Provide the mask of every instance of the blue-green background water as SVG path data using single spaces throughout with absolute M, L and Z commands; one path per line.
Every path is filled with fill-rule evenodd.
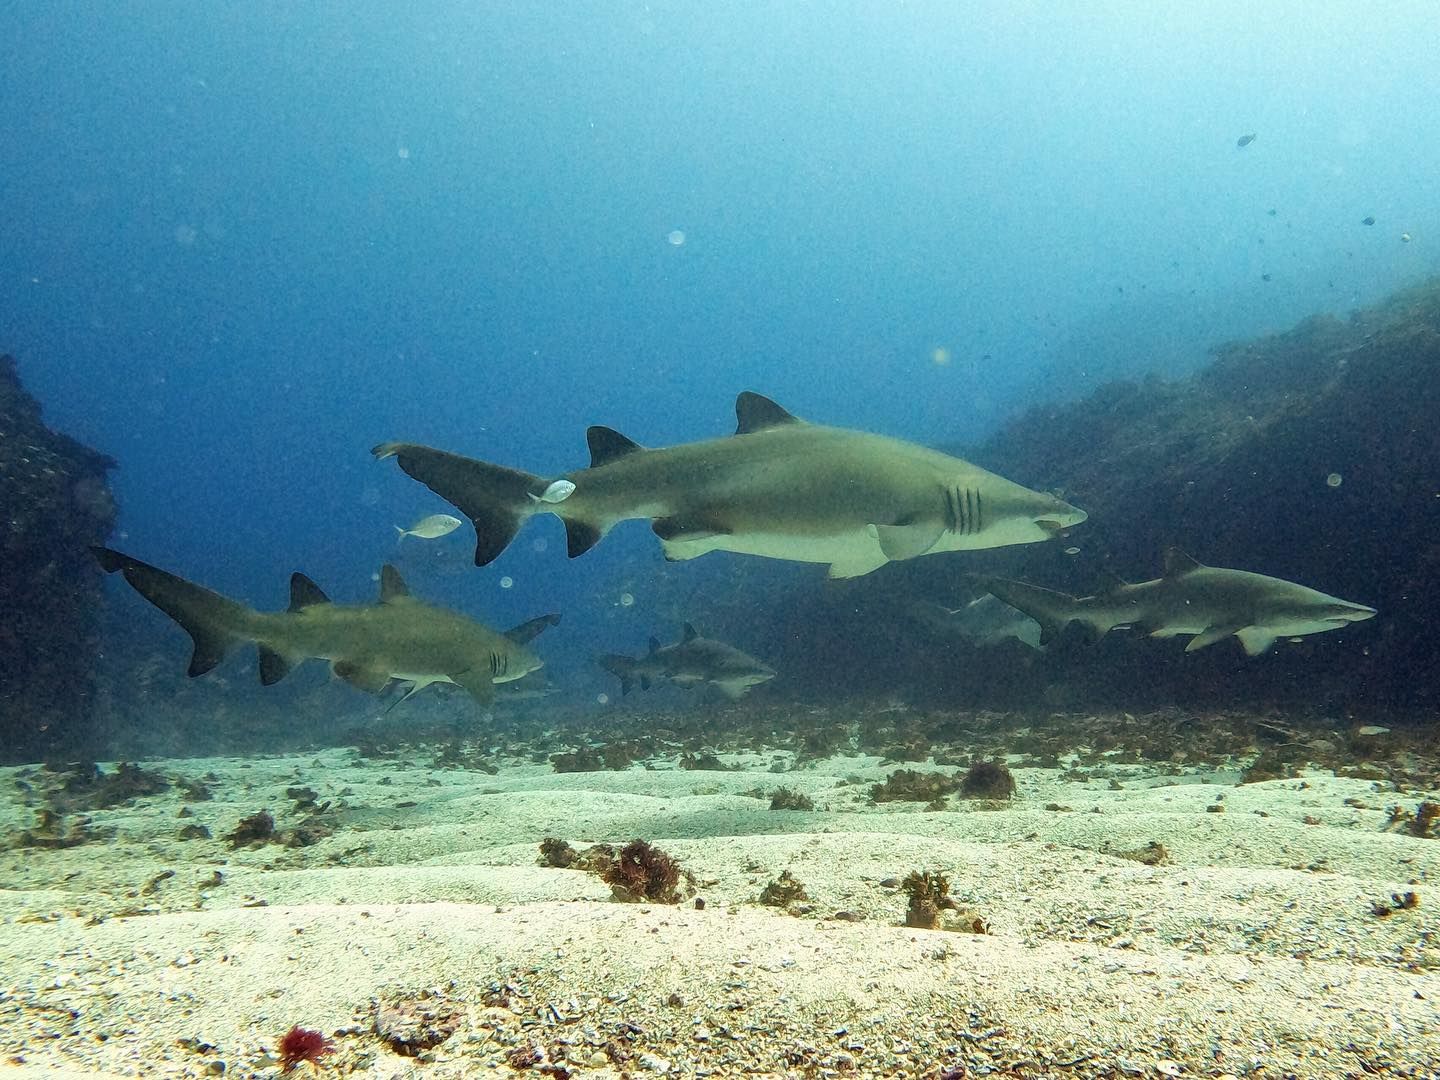
M 603 422 L 651 445 L 728 432 L 737 391 L 758 389 L 805 417 L 938 443 L 975 443 L 1027 403 L 1077 394 L 1114 373 L 1193 368 L 1211 343 L 1282 328 L 1316 311 L 1345 312 L 1435 270 L 1440 221 L 1440 73 L 1429 48 L 1440 36 L 1440 11 L 1431 2 L 1366 4 L 483 4 L 54 3 L 0 9 L 0 332 L 52 424 L 112 455 L 122 519 L 115 546 L 264 607 L 281 607 L 289 571 L 302 567 L 341 599 L 368 597 L 378 563 L 399 556 L 424 593 L 499 625 L 562 609 L 567 624 L 540 645 L 557 671 L 604 684 L 585 659 L 598 648 L 635 647 L 724 595 L 731 555 L 667 568 L 644 525 L 630 524 L 580 561 L 565 560 L 560 523 L 545 519 L 490 568 L 468 570 L 468 532 L 397 554 L 392 526 L 447 507 L 367 451 L 382 439 L 415 440 L 545 473 L 583 464 L 585 425 Z M 785 565 L 774 572 L 822 577 L 816 567 Z

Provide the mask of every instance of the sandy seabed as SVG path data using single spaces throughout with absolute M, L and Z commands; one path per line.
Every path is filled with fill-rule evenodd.
M 1426 886 L 1440 873 L 1440 844 L 1393 827 L 1389 808 L 1417 801 L 1384 783 L 1322 774 L 1239 785 L 1236 771 L 1129 764 L 1092 769 L 1016 768 L 1017 796 L 1009 802 L 872 803 L 869 788 L 897 767 L 872 756 L 837 756 L 788 771 L 788 754 L 721 754 L 730 771 L 677 770 L 673 759 L 616 771 L 557 774 L 549 765 L 500 755 L 496 774 L 436 766 L 425 752 L 387 761 L 343 749 L 281 757 L 150 760 L 144 767 L 190 784 L 48 823 L 46 834 L 88 840 L 68 847 L 26 845 L 54 776 L 37 768 L 0 770 L 0 819 L 10 846 L 0 854 L 0 1076 L 280 1076 L 279 1038 L 295 1024 L 329 1034 L 335 1052 L 290 1075 L 383 1077 L 558 1076 L 1302 1077 L 1440 1076 L 1440 902 Z M 549 836 L 584 845 L 644 837 L 672 855 L 695 879 L 680 905 L 619 903 L 596 874 L 538 865 L 539 841 Z M 915 869 L 945 873 L 953 897 L 987 932 L 907 929 L 900 879 Z M 240 819 L 268 808 L 282 836 L 306 819 L 305 786 L 335 831 L 302 847 L 226 842 Z M 786 910 L 759 903 L 761 888 L 788 869 L 809 897 Z M 769 796 L 780 785 L 811 797 L 813 811 L 770 811 Z M 1157 866 L 1135 857 L 1159 843 L 1166 854 Z M 206 826 L 210 838 L 179 839 L 185 826 Z M 1419 906 L 1395 908 L 1408 891 Z

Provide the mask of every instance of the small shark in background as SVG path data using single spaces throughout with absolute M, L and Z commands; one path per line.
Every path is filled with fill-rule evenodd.
M 260 679 L 265 686 L 276 683 L 305 658 L 328 659 L 334 674 L 364 691 L 380 694 L 393 679 L 412 684 L 400 702 L 435 682 L 459 685 L 484 706 L 494 699 L 494 684 L 517 680 L 544 664 L 526 645 L 539 633 L 560 621 L 557 613 L 541 616 L 500 634 L 463 615 L 412 598 L 398 571 L 387 564 L 382 568 L 379 603 L 367 605 L 335 605 L 311 579 L 298 572 L 291 576 L 289 608 L 283 612 L 264 613 L 109 548 L 95 547 L 91 549 L 106 573 L 120 572 L 141 596 L 175 620 L 192 638 L 194 647 L 188 673 L 192 678 L 212 670 L 233 646 L 248 641 L 258 646 Z
M 648 655 L 637 658 L 614 654 L 602 655 L 597 662 L 620 679 L 622 695 L 629 693 L 634 682 L 638 681 L 642 690 L 649 690 L 654 680 L 665 680 L 687 688 L 702 685 L 713 686 L 732 701 L 738 699 L 752 687 L 773 678 L 777 673 L 757 659 L 725 643 L 699 636 L 694 627 L 686 622 L 679 642 L 662 646 L 656 638 L 650 638 Z
M 1296 583 L 1252 572 L 1203 565 L 1173 547 L 1166 552 L 1164 577 L 1136 584 L 1121 584 L 1104 593 L 1081 598 L 1008 579 L 980 577 L 976 579 L 995 596 L 1036 620 L 1041 626 L 1041 642 L 1049 642 L 1071 622 L 1081 623 L 1098 637 L 1117 627 L 1134 626 L 1158 638 L 1194 634 L 1185 650 L 1191 653 L 1232 635 L 1238 638 L 1248 656 L 1266 653 L 1279 638 L 1301 636 L 1331 630 L 1376 616 L 1376 609 L 1342 600 Z
M 1086 513 L 1049 494 L 1032 491 L 963 460 L 896 438 L 804 422 L 761 395 L 745 391 L 736 399 L 737 430 L 729 437 L 648 450 L 606 426 L 587 429 L 591 466 L 552 479 L 413 444 L 393 442 L 374 447 L 376 458 L 396 457 L 401 469 L 459 508 L 473 523 L 477 534 L 476 565 L 487 565 L 507 547 L 525 521 L 537 513 L 554 513 L 564 521 L 570 558 L 586 552 L 619 521 L 648 518 L 668 560 L 685 560 L 717 549 L 787 560 L 828 564 L 831 578 L 865 575 L 886 563 L 927 554 L 1040 542 L 1086 520 Z
M 919 601 L 906 608 L 907 615 L 933 633 L 945 636 L 958 636 L 976 646 L 994 646 L 1009 640 L 1017 640 L 1034 649 L 1042 649 L 1040 625 L 1032 618 L 991 594 L 987 593 L 956 609 L 928 601 Z

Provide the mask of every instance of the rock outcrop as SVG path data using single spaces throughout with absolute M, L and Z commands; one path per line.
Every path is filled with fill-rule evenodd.
M 64 754 L 83 744 L 90 730 L 96 631 L 101 599 L 101 578 L 87 547 L 105 541 L 114 525 L 117 509 L 106 482 L 113 460 L 43 425 L 39 404 L 22 388 L 13 358 L 0 355 L 0 761 L 24 761 Z

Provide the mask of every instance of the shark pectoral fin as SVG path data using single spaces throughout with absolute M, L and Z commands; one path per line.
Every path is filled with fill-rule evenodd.
M 746 692 L 749 685 L 743 682 L 717 681 L 711 684 L 726 698 L 731 701 L 739 700 Z
M 828 577 L 832 579 L 844 579 L 858 577 L 872 572 L 890 561 L 883 551 L 877 548 L 872 554 L 864 554 L 833 562 L 828 569 Z
M 575 518 L 563 517 L 566 533 L 568 557 L 575 558 L 583 554 L 600 541 L 604 534 L 603 530 L 594 524 Z
M 259 673 L 262 685 L 269 686 L 281 681 L 304 657 L 284 654 L 263 643 L 257 643 L 259 658 Z
M 526 644 L 548 628 L 559 624 L 561 617 L 558 613 L 551 613 L 531 619 L 504 632 L 504 636 L 512 642 L 521 645 Z
M 701 542 L 680 540 L 676 541 L 662 540 L 662 552 L 665 559 L 670 562 L 690 560 L 712 551 L 714 547 Z
M 335 675 L 359 689 L 372 693 L 379 693 L 385 689 L 391 677 L 389 672 L 381 668 L 350 661 L 337 660 L 332 662 L 331 669 Z
M 941 537 L 943 530 L 942 524 L 919 524 L 876 525 L 872 526 L 882 551 L 889 560 L 902 561 L 920 556 L 932 549 Z
M 689 542 L 710 539 L 717 536 L 728 535 L 732 530 L 712 515 L 698 514 L 683 516 L 673 516 L 657 518 L 652 521 L 652 530 L 662 541 Z
M 459 674 L 451 675 L 450 679 L 469 693 L 472 698 L 480 705 L 489 705 L 494 699 L 494 684 L 489 671 L 472 669 Z
M 385 710 L 386 715 L 397 706 L 408 700 L 424 688 L 434 683 L 444 681 L 438 677 L 428 679 L 416 679 L 404 693 L 393 701 Z
M 1243 627 L 1232 625 L 1208 627 L 1201 633 L 1192 638 L 1184 650 L 1189 653 L 1212 645 L 1226 637 L 1234 635 L 1241 631 Z
M 1273 646 L 1277 639 L 1275 635 L 1258 626 L 1250 626 L 1235 632 L 1248 656 L 1255 656 L 1265 653 Z

